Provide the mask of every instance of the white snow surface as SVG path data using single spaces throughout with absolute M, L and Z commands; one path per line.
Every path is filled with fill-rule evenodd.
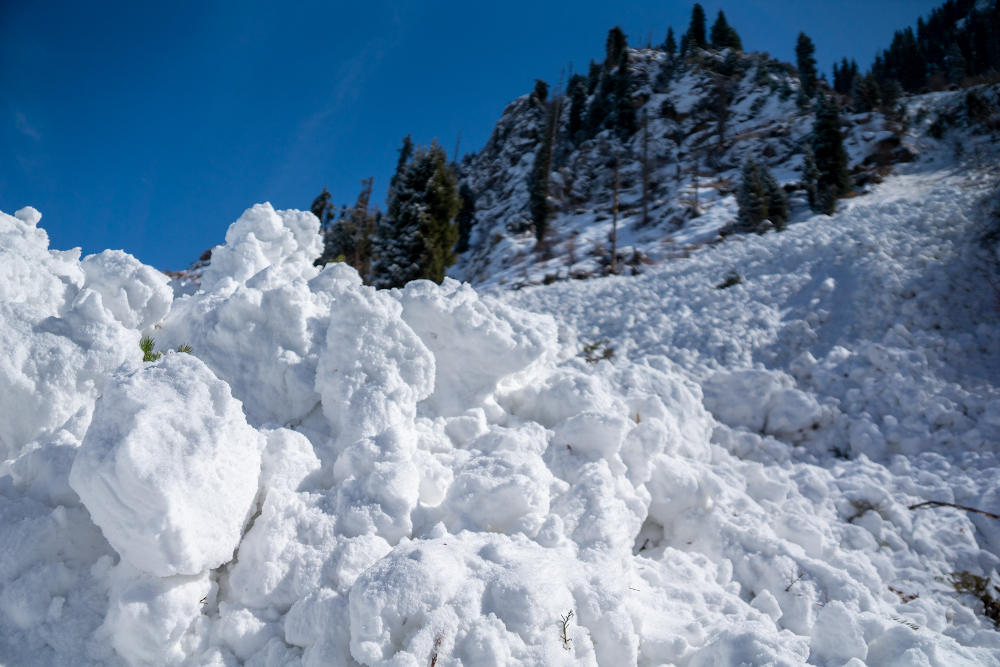
M 952 502 L 1000 514 L 998 316 L 976 233 L 993 181 L 975 168 L 952 161 L 943 142 L 866 195 L 843 201 L 835 216 L 806 216 L 779 234 L 737 237 L 633 276 L 566 282 L 485 295 L 453 280 L 377 292 L 342 263 L 316 269 L 318 224 L 309 214 L 255 206 L 233 224 L 197 291 L 165 302 L 166 281 L 127 255 L 50 251 L 33 208 L 1 216 L 0 339 L 0 665 L 411 666 L 500 665 L 702 666 L 715 665 L 1000 665 L 1000 637 L 980 600 L 951 587 L 950 575 L 965 571 L 999 583 L 1000 522 L 950 507 L 908 509 L 923 500 Z M 598 361 L 581 357 L 584 344 L 605 339 L 615 354 Z M 144 363 L 138 341 L 153 334 L 164 357 Z M 733 269 L 744 281 L 725 290 L 714 287 Z

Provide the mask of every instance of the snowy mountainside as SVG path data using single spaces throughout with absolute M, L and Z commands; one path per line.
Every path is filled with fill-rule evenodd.
M 784 232 L 733 236 L 630 275 L 500 290 L 499 279 L 479 290 L 454 280 L 376 291 L 344 263 L 314 266 L 323 246 L 314 215 L 257 204 L 235 221 L 194 284 L 179 285 L 120 250 L 90 255 L 52 249 L 33 208 L 0 215 L 0 659 L 2 665 L 290 667 L 346 666 L 583 665 L 610 667 L 1000 665 L 997 598 L 999 558 L 1000 318 L 990 281 L 998 258 L 996 135 L 976 99 L 997 108 L 997 89 L 909 97 L 910 146 L 921 155 L 828 216 L 800 213 Z M 776 159 L 811 122 L 805 116 L 771 137 Z M 703 220 L 727 204 L 705 196 Z M 868 144 L 858 123 L 855 161 Z M 142 336 L 155 337 L 156 352 L 140 349 Z M 515 248 L 522 238 L 512 231 L 499 241 Z M 504 167 L 495 178 L 516 190 Z
M 553 280 L 603 274 L 610 251 L 613 156 L 622 160 L 618 249 L 626 263 L 657 261 L 684 252 L 684 247 L 718 240 L 720 230 L 736 218 L 736 202 L 731 194 L 744 158 L 749 154 L 772 167 L 778 182 L 794 193 L 802 180 L 803 141 L 810 134 L 814 113 L 801 111 L 795 102 L 799 84 L 793 67 L 761 53 L 701 51 L 677 70 L 667 85 L 658 83 L 666 54 L 656 49 L 630 49 L 632 96 L 638 119 L 646 118 L 646 125 L 624 140 L 610 128 L 577 145 L 568 139 L 569 104 L 562 105 L 549 193 L 555 208 L 550 247 L 544 254 L 536 252 L 528 204 L 528 183 L 541 137 L 544 111 L 533 95 L 525 95 L 508 105 L 483 151 L 463 161 L 460 172 L 477 197 L 475 222 L 467 250 L 450 274 L 479 286 L 519 286 Z M 912 138 L 898 123 L 876 112 L 846 116 L 845 143 L 857 183 L 878 182 L 883 162 L 913 159 Z M 642 174 L 645 161 L 650 183 L 648 222 L 642 225 Z M 803 215 L 805 194 L 799 189 L 791 204 Z M 726 99 L 720 140 L 720 95 Z

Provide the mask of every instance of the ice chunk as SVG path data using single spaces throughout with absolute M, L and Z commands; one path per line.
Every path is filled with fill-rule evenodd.
M 154 575 L 196 574 L 231 560 L 257 493 L 264 437 L 246 423 L 239 402 L 232 398 L 228 386 L 216 378 L 201 360 L 186 354 L 169 354 L 156 363 L 121 368 L 104 391 L 70 474 L 70 483 L 114 548 L 134 567 Z

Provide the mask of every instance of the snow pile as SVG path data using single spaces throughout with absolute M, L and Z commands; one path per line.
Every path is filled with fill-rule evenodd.
M 987 186 L 956 175 L 917 171 L 888 180 L 875 198 L 856 198 L 833 220 L 819 215 L 778 234 L 735 240 L 636 277 L 566 283 L 488 297 L 452 280 L 377 292 L 341 263 L 317 269 L 318 227 L 311 215 L 254 207 L 232 226 L 196 292 L 169 300 L 167 281 L 120 252 L 84 258 L 49 251 L 34 214 L 3 218 L 6 250 L 37 277 L 6 276 L 0 304 L 0 390 L 5 458 L 0 469 L 0 663 L 33 665 L 201 665 L 275 667 L 500 664 L 549 665 L 1000 665 L 1000 637 L 979 598 L 948 583 L 960 574 L 997 578 L 1000 529 L 990 518 L 949 508 L 909 510 L 928 499 L 1000 511 L 994 436 L 1000 413 L 991 385 L 995 325 L 982 319 L 984 294 L 949 289 L 970 257 L 973 198 Z M 143 332 L 155 336 L 162 358 L 143 363 L 138 343 Z M 578 348 L 599 338 L 613 354 L 586 357 Z M 735 266 L 745 281 L 725 290 L 714 287 Z

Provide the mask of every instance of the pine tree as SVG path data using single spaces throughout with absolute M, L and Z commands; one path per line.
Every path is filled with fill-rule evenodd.
M 362 277 L 367 275 L 370 261 L 372 238 L 375 234 L 375 216 L 369 210 L 369 205 L 374 177 L 362 181 L 362 189 L 353 208 L 344 207 L 340 216 L 330 229 L 326 241 L 323 263 L 330 261 L 345 261 L 356 269 Z
M 445 271 L 455 260 L 454 247 L 458 239 L 458 230 L 453 220 L 459 208 L 456 180 L 447 162 L 445 151 L 435 142 L 429 148 L 419 147 L 415 150 L 408 136 L 401 151 L 401 159 L 389 189 L 386 214 L 379 220 L 377 237 L 373 241 L 373 256 L 369 276 L 370 283 L 379 288 L 401 287 L 411 280 L 426 278 L 439 283 L 443 280 Z M 414 157 L 408 161 L 404 160 L 411 151 Z
M 475 220 L 475 199 L 471 189 L 468 184 L 463 182 L 459 189 L 459 195 L 461 202 L 461 207 L 456 218 L 456 224 L 458 229 L 459 239 L 456 248 L 456 253 L 461 253 L 468 250 L 471 233 Z
M 605 69 L 609 71 L 618 65 L 623 50 L 627 48 L 627 39 L 620 27 L 616 26 L 609 30 L 606 42 L 606 50 Z
M 816 94 L 817 75 L 815 54 L 815 47 L 811 39 L 805 34 L 800 32 L 797 42 L 796 49 L 797 65 L 799 73 L 800 87 L 799 103 L 803 106 L 807 105 L 809 100 Z
M 853 108 L 856 113 L 863 113 L 870 112 L 877 108 L 881 102 L 881 95 L 878 82 L 874 75 L 870 72 L 863 76 L 859 74 L 855 76 L 852 87 L 851 94 L 853 104 Z
M 599 80 L 587 111 L 584 130 L 585 137 L 589 139 L 595 137 L 604 127 L 609 118 L 614 116 L 614 105 L 613 92 L 614 80 L 607 72 L 601 71 Z
M 586 108 L 587 92 L 586 79 L 581 75 L 575 74 L 569 79 L 568 92 L 570 100 L 570 110 L 567 131 L 570 140 L 574 142 L 582 141 Z
M 834 62 L 833 71 L 833 76 L 834 82 L 833 87 L 836 92 L 843 95 L 851 95 L 855 77 L 859 74 L 856 61 L 852 59 L 849 63 L 846 57 L 841 60 L 840 66 Z
M 959 83 L 966 77 L 968 64 L 958 45 L 953 42 L 949 48 L 945 57 L 948 80 L 953 83 Z
M 727 21 L 724 12 L 720 9 L 716 20 L 711 29 L 710 36 L 712 48 L 719 50 L 730 48 L 742 51 L 742 43 L 735 29 L 730 26 Z
M 663 49 L 669 60 L 673 60 L 677 51 L 677 44 L 672 27 L 668 27 L 667 37 Z
M 321 234 L 327 230 L 330 219 L 332 215 L 330 201 L 332 197 L 325 186 L 320 194 L 315 198 L 311 206 L 311 212 L 319 219 L 321 227 Z
M 741 171 L 741 183 L 736 192 L 736 198 L 739 208 L 738 229 L 748 231 L 767 231 L 764 222 L 768 221 L 779 231 L 783 229 L 788 215 L 787 197 L 776 181 L 767 165 L 759 163 L 751 155 L 745 161 Z
M 807 195 L 809 205 L 813 210 L 817 210 L 818 204 L 818 184 L 820 176 L 819 172 L 816 166 L 815 155 L 811 145 L 807 143 L 804 150 L 803 185 Z
M 691 20 L 688 31 L 686 35 L 688 39 L 688 49 L 699 48 L 707 49 L 706 23 L 707 23 L 706 15 L 702 6 L 700 3 L 695 3 L 692 9 Z
M 816 209 L 827 214 L 832 214 L 835 208 L 835 200 L 849 192 L 851 188 L 851 182 L 847 167 L 847 154 L 843 146 L 843 138 L 840 128 L 839 109 L 835 101 L 829 97 L 822 97 L 816 104 L 816 117 L 811 139 L 811 146 L 814 154 L 816 170 L 818 171 Z
M 587 77 L 587 94 L 588 96 L 594 93 L 600 83 L 600 79 L 603 71 L 600 65 L 593 60 L 591 60 Z
M 624 139 L 634 134 L 636 127 L 636 112 L 631 93 L 632 81 L 630 69 L 630 60 L 629 51 L 627 47 L 621 52 L 615 83 L 615 97 L 616 101 L 615 112 L 616 129 L 619 135 Z
M 529 207 L 535 227 L 535 231 L 538 242 L 543 242 L 548 230 L 548 222 L 551 215 L 551 205 L 549 201 L 549 180 L 561 106 L 561 99 L 557 98 L 549 104 L 544 117 L 541 136 L 535 152 L 535 161 L 529 188 Z

